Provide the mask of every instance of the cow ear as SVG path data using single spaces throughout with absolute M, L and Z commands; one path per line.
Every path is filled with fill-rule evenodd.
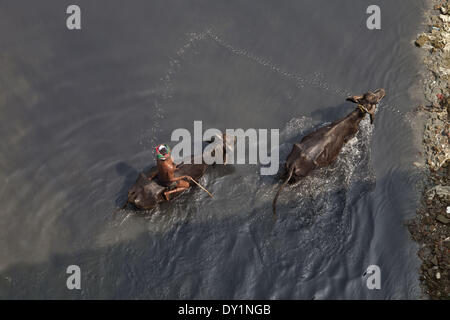
M 359 103 L 359 99 L 360 100 L 364 97 L 361 95 L 359 96 L 351 96 L 346 98 L 346 101 L 350 101 L 354 103 Z

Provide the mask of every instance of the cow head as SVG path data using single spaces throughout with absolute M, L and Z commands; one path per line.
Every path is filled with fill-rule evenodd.
M 361 110 L 362 111 L 370 114 L 371 123 L 373 123 L 374 119 L 375 112 L 377 104 L 385 97 L 386 93 L 384 89 L 380 88 L 374 92 L 370 91 L 362 95 L 358 96 L 352 96 L 347 98 L 346 100 L 349 101 L 353 102 L 358 104 L 358 106 Z

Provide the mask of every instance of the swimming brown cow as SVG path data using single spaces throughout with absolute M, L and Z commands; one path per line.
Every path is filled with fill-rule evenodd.
M 285 187 L 288 182 L 296 182 L 303 177 L 307 176 L 314 169 L 328 166 L 336 159 L 344 144 L 355 136 L 359 128 L 360 121 L 365 117 L 366 113 L 370 115 L 371 124 L 373 123 L 376 106 L 385 95 L 385 89 L 379 89 L 374 92 L 369 91 L 363 95 L 348 97 L 347 100 L 359 104 L 357 108 L 344 118 L 336 121 L 313 132 L 303 138 L 300 143 L 295 143 L 291 152 L 287 159 L 285 166 L 288 177 L 280 187 L 273 201 L 273 210 L 275 216 L 276 214 L 276 202 L 281 191 Z

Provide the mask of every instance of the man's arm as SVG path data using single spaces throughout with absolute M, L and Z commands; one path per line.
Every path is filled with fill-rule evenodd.
M 178 168 L 185 163 L 182 162 L 178 164 L 175 164 L 175 171 L 180 169 Z
M 176 181 L 184 179 L 188 179 L 189 180 L 193 179 L 192 177 L 185 175 L 183 176 L 177 177 L 171 180 L 172 181 Z
M 158 172 L 159 171 L 157 171 L 153 172 L 150 176 L 149 178 L 148 176 L 148 180 L 152 180 L 153 179 L 157 176 Z

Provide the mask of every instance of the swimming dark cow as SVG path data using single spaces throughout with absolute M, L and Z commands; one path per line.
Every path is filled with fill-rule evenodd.
M 276 214 L 276 202 L 281 191 L 285 187 L 287 183 L 293 183 L 306 176 L 313 170 L 317 168 L 329 166 L 337 157 L 345 143 L 355 136 L 359 128 L 359 122 L 369 113 L 371 122 L 373 124 L 376 106 L 385 95 L 385 89 L 379 89 L 374 92 L 369 91 L 363 95 L 348 97 L 347 100 L 358 104 L 357 108 L 344 118 L 336 121 L 313 132 L 303 138 L 300 143 L 295 143 L 292 150 L 285 163 L 287 178 L 280 187 L 273 201 L 273 210 L 275 216 Z

